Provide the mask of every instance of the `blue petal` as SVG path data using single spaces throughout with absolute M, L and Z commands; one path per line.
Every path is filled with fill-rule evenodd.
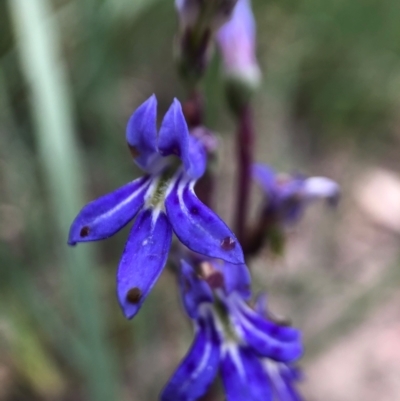
M 304 178 L 296 178 L 285 184 L 280 188 L 277 198 L 277 204 L 279 204 L 279 211 L 281 219 L 287 224 L 294 224 L 299 221 L 303 214 L 307 203 L 308 202 L 306 198 L 302 193 L 304 185 Z
M 183 154 L 187 157 L 189 150 L 189 133 L 187 124 L 183 114 L 180 102 L 175 98 L 172 104 L 165 115 L 160 129 L 158 141 L 158 149 L 161 155 L 166 156 L 175 155 L 181 158 Z
M 264 364 L 266 372 L 269 378 L 274 393 L 277 400 L 282 401 L 302 401 L 302 398 L 295 388 L 295 381 L 298 379 L 292 375 L 291 371 L 293 368 L 285 364 L 279 363 L 272 361 L 266 361 Z
M 157 115 L 157 100 L 154 94 L 150 98 L 137 108 L 130 118 L 127 126 L 126 135 L 126 139 L 136 163 L 144 170 L 148 172 L 155 172 L 154 168 L 160 156 L 158 154 L 156 145 L 157 135 L 156 119 Z
M 247 300 L 251 297 L 251 278 L 249 270 L 245 264 L 233 264 L 222 261 L 213 260 L 212 263 L 214 267 L 218 270 L 222 272 L 224 279 L 224 283 L 225 293 L 228 295 L 234 292 L 239 293 L 243 298 Z
M 270 197 L 274 196 L 275 192 L 277 191 L 276 174 L 274 170 L 268 166 L 261 164 L 254 164 L 252 167 L 252 173 L 253 179 L 255 179 L 259 184 L 267 195 Z
M 130 319 L 135 316 L 160 275 L 165 265 L 171 244 L 172 234 L 171 227 L 165 214 L 159 211 L 150 209 L 145 209 L 138 216 L 132 228 L 123 253 L 119 266 L 117 276 L 117 293 L 120 305 L 126 317 Z
M 213 295 L 211 290 L 209 286 L 206 281 L 200 279 L 194 270 L 189 264 L 182 260 L 181 263 L 180 288 L 184 305 L 186 310 L 188 314 L 192 319 L 196 319 L 198 316 L 198 309 L 200 304 L 207 302 L 212 303 L 213 301 Z
M 303 348 L 300 341 L 284 342 L 273 337 L 253 326 L 243 319 L 237 319 L 236 324 L 240 327 L 243 337 L 248 345 L 257 353 L 265 357 L 267 357 L 280 362 L 290 362 L 299 358 L 303 352 Z
M 164 118 L 159 132 L 158 145 L 158 149 L 161 155 L 166 156 L 174 155 L 179 157 L 182 161 L 186 173 L 193 179 L 199 178 L 204 172 L 205 168 L 205 152 L 200 142 L 194 138 L 190 139 L 188 128 L 182 109 L 180 102 L 175 98 Z
M 233 323 L 241 334 L 241 336 L 250 347 L 257 353 L 263 356 L 282 362 L 292 361 L 300 357 L 303 351 L 299 331 L 292 328 L 281 326 L 266 320 L 257 315 L 243 300 L 238 297 L 233 295 L 230 299 L 230 310 Z
M 196 179 L 200 178 L 204 173 L 206 168 L 207 158 L 206 150 L 204 145 L 201 140 L 191 135 L 189 137 L 189 150 L 190 168 L 185 171 L 191 178 Z
M 222 358 L 221 367 L 221 374 L 225 389 L 226 397 L 227 401 L 272 401 L 271 389 L 267 377 L 257 356 L 248 348 L 231 345 L 227 347 L 226 351 Z
M 241 315 L 252 325 L 259 330 L 272 337 L 285 342 L 299 341 L 301 337 L 300 331 L 292 327 L 279 325 L 271 321 L 264 318 L 254 311 L 246 304 L 240 299 L 236 299 L 236 305 Z
M 161 401 L 194 401 L 206 393 L 207 390 L 212 383 L 218 371 L 220 358 L 220 342 L 218 334 L 210 316 L 206 316 L 206 318 L 198 321 L 197 333 L 193 344 L 187 355 L 162 392 L 161 397 Z
M 254 308 L 257 313 L 261 316 L 263 317 L 267 317 L 268 312 L 267 307 L 267 295 L 265 292 L 261 292 L 256 296 Z
M 151 181 L 149 177 L 142 177 L 118 189 L 87 204 L 80 212 L 72 224 L 70 229 L 68 243 L 73 246 L 78 242 L 94 241 L 104 239 L 110 237 L 126 225 L 138 212 L 143 205 L 145 195 Z
M 232 232 L 224 222 L 211 210 L 202 203 L 196 196 L 194 192 L 194 181 L 189 181 L 183 174 L 176 182 L 165 201 L 166 211 L 176 235 L 183 244 L 193 251 L 214 258 L 219 258 L 231 263 L 236 264 L 244 263 L 244 258 L 241 246 Z

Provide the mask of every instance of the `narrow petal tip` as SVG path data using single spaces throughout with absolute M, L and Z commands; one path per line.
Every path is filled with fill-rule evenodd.
M 193 189 L 194 181 L 189 181 L 183 177 L 177 182 L 166 199 L 165 203 L 166 211 L 176 235 L 183 244 L 193 251 L 212 258 L 217 258 L 233 264 L 244 264 L 244 257 L 242 249 L 237 239 L 227 225 L 210 209 L 199 200 L 195 194 Z
M 146 209 L 140 212 L 130 232 L 119 266 L 117 274 L 117 295 L 123 314 L 127 319 L 131 319 L 137 314 L 146 298 L 155 284 L 163 269 L 166 263 L 172 237 L 172 230 L 165 214 L 161 212 L 155 215 L 153 209 Z
M 157 115 L 157 97 L 153 94 L 143 103 L 136 109 L 129 119 L 126 130 L 126 140 L 131 154 L 138 166 L 146 171 L 150 171 L 158 156 L 156 147 L 157 133 L 156 121 Z
M 164 117 L 159 131 L 158 140 L 158 144 L 157 144 L 159 153 L 163 156 L 175 155 L 182 159 L 183 156 L 183 162 L 188 157 L 189 145 L 189 133 L 186 121 L 182 110 L 181 103 L 175 98 L 166 113 Z
M 123 308 L 122 310 L 124 315 L 128 320 L 130 320 L 135 316 L 139 309 L 142 302 L 143 291 L 138 287 L 132 287 L 126 293 L 124 305 L 128 306 Z
M 83 207 L 73 222 L 69 231 L 68 244 L 73 245 L 79 242 L 97 241 L 108 238 L 112 236 L 132 220 L 141 208 L 144 202 L 144 197 L 150 182 L 149 177 L 142 177 L 131 182 L 118 189 L 95 200 Z

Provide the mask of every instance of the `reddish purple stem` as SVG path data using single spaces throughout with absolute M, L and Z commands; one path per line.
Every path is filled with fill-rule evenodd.
M 235 224 L 237 237 L 240 243 L 244 243 L 250 192 L 251 176 L 251 170 L 253 161 L 254 143 L 254 133 L 251 107 L 247 105 L 242 110 L 239 119 L 237 138 L 237 154 L 239 174 L 239 184 L 237 190 L 236 221 Z

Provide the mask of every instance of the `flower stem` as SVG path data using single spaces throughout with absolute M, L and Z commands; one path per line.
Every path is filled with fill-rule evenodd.
M 246 221 L 247 217 L 249 203 L 251 176 L 251 167 L 253 162 L 254 144 L 254 134 L 252 114 L 250 106 L 246 104 L 242 109 L 239 115 L 237 138 L 237 153 L 239 184 L 237 189 L 236 218 L 235 224 L 237 239 L 242 243 L 245 238 Z
M 204 99 L 202 93 L 197 89 L 193 89 L 187 99 L 183 105 L 183 110 L 187 124 L 190 130 L 198 126 L 202 125 L 204 118 Z

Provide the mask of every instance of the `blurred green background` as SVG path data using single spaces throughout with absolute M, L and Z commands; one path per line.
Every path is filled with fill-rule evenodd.
M 174 278 L 166 271 L 140 313 L 131 323 L 122 318 L 115 296 L 115 273 L 128 229 L 101 243 L 68 248 L 66 242 L 69 225 L 83 204 L 116 188 L 139 174 L 125 146 L 125 125 L 132 111 L 153 92 L 157 94 L 161 116 L 175 96 L 183 100 L 185 95 L 174 71 L 173 44 L 177 21 L 172 0 L 0 0 L 0 338 L 0 400 L 154 400 L 191 342 L 191 328 L 181 312 Z M 339 181 L 345 194 L 339 211 L 327 214 L 324 209 L 310 212 L 290 239 L 285 260 L 273 260 L 265 252 L 252 263 L 255 287 L 270 289 L 272 305 L 304 329 L 308 353 L 304 365 L 309 374 L 303 390 L 310 400 L 393 400 L 400 392 L 400 344 L 392 333 L 400 333 L 398 314 L 390 308 L 399 304 L 400 269 L 397 249 L 400 230 L 400 118 L 400 3 L 396 0 L 354 0 L 350 2 L 334 0 L 252 0 L 258 25 L 258 53 L 265 80 L 254 102 L 258 140 L 257 158 L 285 171 L 302 170 L 313 175 L 326 175 Z M 232 122 L 225 108 L 218 56 L 214 57 L 204 85 L 207 101 L 207 123 L 221 135 L 216 207 L 221 216 L 231 223 L 234 188 Z M 342 366 L 349 349 L 359 356 Z M 331 377 L 332 388 L 322 379 Z M 261 195 L 255 190 L 254 205 Z M 364 348 L 357 348 L 364 338 Z

